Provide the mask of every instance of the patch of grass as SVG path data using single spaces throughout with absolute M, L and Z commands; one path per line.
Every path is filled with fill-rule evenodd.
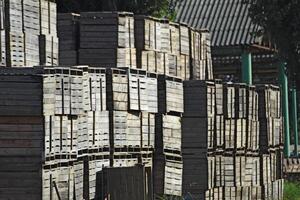
M 291 182 L 285 181 L 284 188 L 284 200 L 300 200 L 300 183 Z

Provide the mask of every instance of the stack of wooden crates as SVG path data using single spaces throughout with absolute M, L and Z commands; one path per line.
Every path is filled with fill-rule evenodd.
M 260 143 L 261 163 L 261 170 L 263 174 L 263 177 L 261 177 L 261 184 L 263 191 L 263 197 L 266 199 L 278 199 L 279 195 L 282 199 L 283 181 L 283 152 L 282 154 L 283 146 L 283 129 L 282 131 L 283 123 L 281 105 L 281 96 L 280 89 L 273 85 L 258 85 L 257 90 L 260 98 L 258 103 L 259 109 L 259 113 L 258 117 L 260 122 L 260 135 L 259 139 Z
M 175 76 L 184 80 L 195 79 L 205 80 L 213 78 L 210 43 L 209 33 L 205 30 L 196 30 L 189 27 L 184 24 L 180 24 L 169 22 L 168 20 L 136 15 L 124 12 L 90 12 L 79 15 L 75 14 L 58 14 L 58 34 L 60 37 L 60 64 L 65 65 L 71 64 L 76 65 L 81 64 L 94 66 L 113 67 L 123 67 L 143 69 L 151 73 L 164 74 L 164 75 Z
M 29 199 L 74 199 L 94 199 L 96 195 L 96 173 L 100 171 L 105 167 L 127 167 L 142 164 L 151 169 L 155 138 L 155 114 L 158 113 L 157 75 L 140 70 L 115 68 L 111 69 L 79 66 L 75 67 L 47 67 L 23 68 L 4 68 L 0 70 L 1 79 L 0 83 L 2 100 L 0 123 L 1 163 L 0 173 L 3 174 L 0 184 L 0 190 L 4 198 Z M 16 188 L 20 188 L 16 193 Z
M 182 148 L 184 168 L 183 173 L 183 191 L 185 196 L 190 196 L 194 199 L 271 199 L 282 199 L 282 189 L 283 185 L 282 174 L 282 120 L 280 111 L 281 107 L 280 102 L 280 93 L 279 88 L 272 86 L 260 86 L 256 87 L 243 84 L 222 83 L 217 80 L 213 81 L 184 81 L 184 88 L 185 111 L 182 121 Z
M 206 30 L 195 30 L 185 25 L 145 16 L 135 16 L 131 13 L 119 12 L 102 12 L 104 13 L 63 14 L 59 16 L 59 27 L 61 39 L 60 52 L 61 63 L 70 67 L 45 67 L 0 69 L 0 91 L 2 104 L 0 106 L 0 175 L 0 194 L 7 199 L 96 199 L 97 172 L 106 167 L 129 167 L 140 163 L 153 170 L 153 190 L 156 200 L 164 196 L 168 199 L 176 199 L 183 195 L 196 199 L 282 199 L 282 121 L 279 89 L 275 86 L 265 85 L 256 87 L 243 84 L 223 83 L 218 80 L 213 80 L 209 35 Z M 46 65 L 56 65 L 58 61 L 56 27 L 56 4 L 51 1 L 41 0 L 5 1 L 0 10 L 6 25 L 1 28 L 2 66 Z M 93 67 L 83 66 L 88 64 Z
M 56 27 L 56 3 L 50 0 L 25 0 L 21 1 L 17 0 L 12 0 L 6 1 L 2 0 L 0 1 L 1 41 L 1 58 L 0 65 L 8 67 L 18 67 L 38 65 L 40 64 L 45 65 L 58 65 L 58 41 Z

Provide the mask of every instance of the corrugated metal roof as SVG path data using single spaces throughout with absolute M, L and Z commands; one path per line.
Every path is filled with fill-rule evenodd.
M 177 21 L 186 23 L 191 26 L 195 28 L 202 29 L 207 29 L 211 32 L 212 46 L 214 47 L 223 46 L 221 47 L 230 46 L 235 46 L 248 45 L 255 44 L 256 39 L 252 33 L 256 31 L 257 27 L 251 21 L 248 10 L 249 6 L 244 0 L 182 0 L 177 9 Z

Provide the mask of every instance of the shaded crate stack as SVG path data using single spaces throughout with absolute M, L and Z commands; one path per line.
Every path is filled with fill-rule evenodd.
M 282 120 L 281 109 L 281 95 L 279 87 L 271 85 L 258 85 L 257 88 L 259 95 L 258 102 L 259 100 L 259 114 L 260 126 L 259 126 L 261 134 L 260 135 L 260 140 L 259 145 L 261 152 L 266 153 L 271 149 L 278 149 L 282 148 L 283 142 Z
M 2 198 L 29 199 L 40 199 L 43 194 L 50 193 L 50 190 L 54 189 L 55 185 L 59 188 L 62 198 L 66 198 L 67 193 L 66 182 L 72 182 L 68 171 L 69 167 L 68 163 L 73 159 L 69 157 L 72 147 L 76 152 L 76 143 L 72 144 L 72 141 L 69 136 L 70 130 L 70 120 L 64 115 L 57 115 L 59 125 L 50 123 L 47 116 L 52 116 L 47 107 L 47 103 L 53 104 L 52 108 L 55 108 L 54 103 L 56 89 L 55 84 L 55 70 L 44 68 L 26 68 L 26 69 L 7 68 L 0 71 L 1 80 L 2 104 L 7 106 L 1 106 L 1 150 L 2 154 L 1 159 L 1 171 L 5 170 L 5 176 L 1 178 L 0 189 L 6 188 L 2 193 Z M 50 71 L 53 75 L 54 88 L 52 91 L 45 87 L 45 82 Z M 53 155 L 54 159 L 50 159 L 49 151 L 50 147 L 58 153 Z M 54 181 L 50 181 L 50 174 L 58 178 Z M 49 139 L 49 132 L 53 132 L 53 139 Z M 47 184 L 52 185 L 54 187 L 47 186 Z M 76 137 L 76 133 L 74 133 L 74 138 Z
M 263 167 L 259 150 L 259 141 L 258 98 L 258 94 L 255 87 L 242 84 L 221 83 L 220 81 L 195 81 L 184 81 L 184 95 L 185 105 L 182 123 L 182 151 L 184 167 L 183 168 L 183 191 L 184 195 L 189 195 L 193 198 L 198 199 L 262 199 L 264 187 L 261 181 L 264 172 L 262 171 Z M 277 168 L 280 166 L 280 150 L 273 155 L 272 161 L 274 169 L 274 176 L 282 177 L 279 172 L 283 171 Z
M 58 65 L 59 48 L 58 43 L 57 30 L 56 26 L 57 18 L 57 7 L 56 3 L 50 0 L 44 0 L 40 1 L 40 32 L 39 39 L 40 47 L 39 45 L 40 59 L 40 64 L 43 65 L 50 65 L 48 66 Z
M 0 171 L 1 175 L 0 186 L 1 198 L 8 199 L 12 198 L 17 199 L 40 199 L 42 192 L 42 176 L 43 148 L 44 136 L 42 109 L 42 81 L 41 77 L 30 76 L 29 72 L 20 73 L 12 71 L 3 72 L 1 69 L 0 75 L 1 79 L 0 84 L 1 91 L 0 122 L 0 160 L 1 164 Z
M 283 128 L 281 108 L 281 95 L 279 87 L 272 85 L 258 85 L 257 90 L 259 95 L 258 98 L 258 116 L 260 123 L 259 129 L 260 131 L 259 145 L 261 164 L 261 185 L 263 189 L 262 195 L 264 199 L 283 199 L 283 177 L 282 173 L 283 159 L 283 155 L 282 151 L 283 147 Z
M 208 31 L 202 30 L 198 30 L 190 28 L 190 45 L 191 51 L 190 49 L 191 57 L 191 68 L 192 74 L 191 78 L 197 80 L 212 80 L 213 78 L 212 58 L 211 57 L 210 40 Z
M 80 16 L 79 14 L 69 13 L 63 14 L 58 14 L 57 25 L 59 41 L 59 64 L 62 65 L 77 65 L 78 63 L 78 51 L 77 51 L 79 47 L 79 26 Z
M 134 21 L 132 13 L 120 12 L 92 12 L 88 13 L 82 13 L 80 21 L 80 39 L 79 60 L 79 64 L 87 64 L 91 66 L 102 66 L 111 68 L 116 67 L 121 67 L 136 68 L 136 53 L 134 37 Z
M 170 198 L 180 196 L 182 195 L 182 175 L 183 165 L 181 151 L 181 141 L 182 137 L 181 130 L 181 118 L 183 111 L 183 84 L 181 79 L 169 76 L 159 75 L 158 80 L 158 91 L 159 111 L 155 118 L 155 145 L 153 166 L 154 174 L 154 192 L 157 199 L 159 196 L 168 195 Z
M 216 87 L 214 82 L 207 81 L 193 80 L 193 81 L 184 81 L 184 112 L 182 120 L 182 151 L 184 168 L 183 166 L 183 195 L 189 195 L 195 199 L 205 199 L 206 191 L 211 190 L 215 187 L 215 173 L 218 174 L 216 167 L 215 146 L 215 138 L 221 143 L 220 139 L 224 136 L 215 137 L 217 127 L 215 127 L 216 99 Z

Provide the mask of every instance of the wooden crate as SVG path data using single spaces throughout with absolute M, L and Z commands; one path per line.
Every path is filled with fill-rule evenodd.
M 98 149 L 107 148 L 110 146 L 109 129 L 110 120 L 109 116 L 109 111 L 91 111 L 87 113 L 86 117 L 88 117 L 87 121 L 88 137 L 88 148 L 91 149 Z
M 168 115 L 156 114 L 155 119 L 155 149 L 157 153 L 164 153 L 169 152 L 174 153 L 181 152 L 181 142 L 182 138 L 181 125 L 181 117 L 177 116 Z
M 196 198 L 201 200 L 203 200 L 201 199 L 208 200 L 223 200 L 223 188 L 221 187 L 217 187 L 206 191 L 205 194 L 205 196 L 202 195 Z
M 191 67 L 190 57 L 189 55 L 181 54 L 180 55 L 180 59 L 179 68 L 177 74 L 179 75 L 176 75 L 180 77 L 184 80 L 190 80 L 192 77 L 191 70 L 190 65 Z
M 258 92 L 257 94 L 255 86 L 248 86 L 247 89 L 247 99 L 246 97 L 247 103 L 246 101 L 247 107 L 247 115 L 248 119 L 257 120 L 258 120 Z
M 128 69 L 128 84 L 129 89 L 128 92 L 129 98 L 128 96 L 129 106 L 128 110 L 139 111 L 147 111 L 148 109 L 148 101 L 147 86 L 148 88 L 147 81 L 147 75 L 146 71 L 142 70 L 130 69 Z
M 141 52 L 137 51 L 137 56 L 139 52 L 140 53 L 140 57 L 137 57 L 137 68 L 145 70 L 151 73 L 155 73 L 157 68 L 156 66 L 157 66 L 156 56 L 156 52 L 151 50 L 142 50 Z
M 168 68 L 167 72 L 172 76 L 176 76 L 182 78 L 181 75 L 181 69 L 180 56 L 178 55 L 171 54 L 167 54 L 167 62 Z
M 60 115 L 75 114 L 80 114 L 83 112 L 82 93 L 83 89 L 82 78 L 82 71 L 78 69 L 73 68 L 61 67 L 49 68 L 45 67 L 43 74 L 43 86 L 44 108 L 44 114 L 47 115 L 62 114 Z
M 157 74 L 151 73 L 147 73 L 147 83 L 146 92 L 148 96 L 147 99 L 148 108 L 148 112 L 153 113 L 157 113 L 158 111 L 158 85 Z
M 11 70 L 7 69 L 3 69 L 0 73 L 1 80 L 0 83 L 1 92 L 0 90 L 1 98 L 0 96 L 1 102 L 0 110 L 2 116 L 41 116 L 43 107 L 42 100 L 43 93 L 42 88 L 42 78 L 38 76 L 34 76 L 34 69 L 24 69 L 26 70 L 19 69 L 15 69 Z
M 214 138 L 214 142 L 215 148 L 220 149 L 224 149 L 225 141 L 224 143 L 225 133 L 225 125 L 224 116 L 222 115 L 216 115 L 215 117 Z
M 140 165 L 138 166 L 131 167 L 113 168 L 109 168 L 105 169 L 101 172 L 97 173 L 97 190 L 98 188 L 96 199 L 104 199 L 108 196 L 113 199 L 134 200 L 144 200 L 153 198 L 151 182 L 152 178 L 151 179 L 152 174 L 150 169 L 146 167 Z
M 43 172 L 43 199 L 49 200 L 52 199 L 59 200 L 58 195 L 63 199 L 71 199 L 73 198 L 75 182 L 74 179 L 74 167 L 67 164 L 60 166 L 56 168 L 48 169 L 44 169 Z
M 126 124 L 127 122 L 127 128 L 126 133 L 127 131 L 126 138 L 126 142 L 125 146 L 137 148 L 141 148 L 142 142 L 142 124 L 141 113 L 137 112 L 131 112 L 127 114 Z
M 281 94 L 279 88 L 279 87 L 272 85 L 258 85 L 257 88 L 258 95 L 258 99 L 259 111 L 258 109 L 259 118 L 268 118 L 270 117 L 275 118 L 279 118 L 282 116 L 281 113 Z
M 41 0 L 40 3 L 40 10 L 41 16 L 40 20 L 41 32 L 43 34 L 49 34 L 51 35 L 56 36 L 57 31 L 56 27 L 57 17 L 57 7 L 56 3 L 49 0 Z
M 9 32 L 10 31 L 22 32 L 23 23 L 22 10 L 22 2 L 15 0 L 11 0 L 13 1 L 5 2 L 3 3 L 4 7 L 4 14 L 5 18 L 4 19 L 6 23 L 10 25 L 11 26 L 7 27 Z
M 89 49 L 124 48 L 135 48 L 134 29 L 134 19 L 132 13 L 120 12 L 86 12 L 81 14 L 80 23 L 80 48 L 85 49 Z
M 39 39 L 40 47 L 39 45 L 40 59 L 40 65 L 54 66 L 58 65 L 58 52 L 59 54 L 58 45 L 58 38 L 57 36 L 53 36 L 49 34 L 42 34 L 44 35 L 39 35 Z
M 136 155 L 130 154 L 127 152 L 116 153 L 116 151 L 113 156 L 113 163 L 111 163 L 111 166 L 114 167 L 132 167 L 138 164 L 139 163 L 138 156 Z
M 8 66 L 17 67 L 24 66 L 25 62 L 25 58 L 24 49 L 25 48 L 24 33 L 22 32 L 9 32 L 5 33 L 6 40 L 4 41 L 9 41 L 9 42 L 5 44 L 6 48 L 6 65 Z
M 215 85 L 213 82 L 200 81 L 192 80 L 194 81 L 184 81 L 184 113 L 183 115 L 187 117 L 211 117 L 215 116 L 215 96 L 216 92 Z
M 197 199 L 205 199 L 205 192 L 210 189 L 213 189 L 215 186 L 215 174 L 219 172 L 215 171 L 217 170 L 215 163 L 215 157 L 213 156 L 207 156 L 202 158 L 196 155 L 194 156 L 187 155 L 183 155 L 183 194 L 186 195 L 190 194 L 193 197 Z
M 180 197 L 182 194 L 182 180 L 183 166 L 182 159 L 181 157 L 171 158 L 159 156 L 154 157 L 153 178 L 153 183 L 155 198 L 161 197 L 164 195 L 172 196 L 173 198 L 176 197 Z
M 6 46 L 5 42 L 1 42 L 1 52 L 0 50 L 1 56 L 0 54 L 1 58 L 0 65 L 3 66 L 7 66 L 6 59 Z M 0 37 L 1 41 L 5 41 L 6 33 L 5 35 L 5 30 L 0 30 Z M 3 8 L 0 7 L 2 11 Z M 4 27 L 0 27 L 3 29 L 4 29 Z
M 236 115 L 235 107 L 236 109 L 236 97 L 234 84 L 229 83 L 225 83 L 227 84 L 224 84 L 224 91 L 223 89 L 224 95 L 224 114 L 225 118 L 229 119 L 236 118 L 235 113 Z
M 107 82 L 106 74 L 106 70 L 103 68 L 93 68 L 89 67 L 88 69 L 89 77 L 89 83 L 86 83 L 89 85 L 88 89 L 90 90 L 89 93 L 89 97 L 85 97 L 90 99 L 90 109 L 88 110 L 95 111 L 102 111 L 107 110 L 107 97 L 106 99 L 107 91 L 107 86 L 106 80 Z
M 252 191 L 251 195 L 251 199 L 256 200 L 262 200 L 262 187 L 260 186 L 256 186 L 251 188 Z
M 84 180 L 84 164 L 82 160 L 80 161 L 76 161 L 74 164 L 74 174 L 75 190 L 75 195 L 76 199 L 81 199 L 85 198 L 83 196 Z
M 77 125 L 77 121 L 72 119 L 68 119 L 68 117 L 64 116 L 44 116 L 45 124 L 44 128 L 45 132 L 44 146 L 45 148 L 44 152 L 46 160 L 48 157 L 50 160 L 55 159 L 62 161 L 66 161 L 77 158 L 77 136 L 78 132 Z
M 154 148 L 155 142 L 155 115 L 150 113 L 142 112 L 141 115 L 141 123 L 142 127 L 141 128 L 142 132 L 141 139 L 141 147 L 144 148 Z
M 260 166 L 261 164 L 260 171 L 260 185 L 266 185 L 271 183 L 272 181 L 272 171 L 271 163 L 270 159 L 271 159 L 269 154 L 264 154 L 260 156 Z
M 179 113 L 183 113 L 184 111 L 184 104 L 183 85 L 182 80 L 178 78 L 169 76 L 159 75 L 158 80 L 158 96 L 159 104 L 158 104 L 160 113 L 168 113 L 172 112 Z
M 74 65 L 78 64 L 78 54 L 79 40 L 78 42 L 79 34 L 79 25 L 80 15 L 72 13 L 60 13 L 62 14 L 58 14 L 57 24 L 57 28 L 59 40 L 59 64 L 64 65 Z
M 23 23 L 25 32 L 30 31 L 30 32 L 34 32 L 37 36 L 39 34 L 40 28 L 40 10 L 39 1 L 37 0 L 26 0 L 24 1 L 23 2 Z
M 206 151 L 210 151 L 214 150 L 215 146 L 215 118 L 210 117 L 206 118 L 187 117 L 183 117 L 182 120 L 182 148 L 183 153 L 185 152 L 185 148 L 189 149 L 192 148 L 199 149 L 203 149 Z
M 235 149 L 236 145 L 236 120 L 232 119 L 225 119 L 225 129 L 224 127 L 225 135 L 225 149 L 231 149 L 231 150 Z
M 259 141 L 260 134 L 259 123 L 261 122 L 254 120 L 248 119 L 247 122 L 247 149 L 249 150 L 256 151 L 260 148 L 259 147 L 260 139 Z
M 180 32 L 180 53 L 184 55 L 190 55 L 190 40 L 189 27 L 185 24 L 180 24 L 180 28 L 179 26 Z
M 251 106 L 251 109 L 249 110 L 252 114 L 252 107 L 253 101 L 248 99 L 247 98 L 247 92 L 249 92 L 247 89 L 247 85 L 242 83 L 238 83 L 240 84 L 236 84 L 233 86 L 235 89 L 234 96 L 235 100 L 234 107 L 235 114 L 234 114 L 236 118 L 243 119 L 248 119 L 247 113 L 248 109 L 247 108 Z
M 223 115 L 224 113 L 223 105 L 224 103 L 223 89 L 223 85 L 221 81 L 219 80 L 215 80 L 215 86 L 216 90 L 215 99 L 216 99 L 215 106 L 216 104 L 215 113 L 218 115 Z
M 112 68 L 118 67 L 137 68 L 136 61 L 136 49 L 134 48 L 117 48 L 103 49 L 97 48 L 99 49 L 80 49 L 79 52 L 79 64 L 83 65 L 87 65 L 95 67 L 99 67 Z
M 134 18 L 135 26 L 135 41 L 136 47 L 138 50 L 138 52 L 141 52 L 143 50 L 153 50 L 155 49 L 156 37 L 156 28 L 155 24 L 157 23 L 158 19 L 152 17 L 139 15 L 135 15 Z
M 267 118 L 263 119 L 260 119 L 259 125 L 259 129 L 260 135 L 259 133 L 260 138 L 259 139 L 260 143 L 259 144 L 260 150 L 264 153 L 265 153 L 269 152 L 269 148 L 272 148 L 282 146 L 283 142 L 283 127 L 282 118 Z
M 89 164 L 88 162 L 89 172 L 88 176 L 89 180 L 89 197 L 90 199 L 94 199 L 97 196 L 96 191 L 96 179 L 97 173 L 102 171 L 105 167 L 106 168 L 110 166 L 110 160 L 108 154 L 102 154 L 104 155 L 93 156 L 89 157 Z
M 127 71 L 118 69 L 112 69 L 108 71 L 107 72 L 107 83 L 106 87 L 107 93 L 108 95 L 106 96 L 107 100 L 107 109 L 110 110 L 115 110 L 124 111 L 128 110 L 128 76 Z
M 127 141 L 128 133 L 128 125 L 127 121 L 128 117 L 128 113 L 123 111 L 111 111 L 110 114 L 110 144 L 111 148 L 119 148 L 126 147 L 128 144 L 128 139 Z
M 171 22 L 169 23 L 170 35 L 170 53 L 174 54 L 175 55 L 179 55 L 180 53 L 180 24 Z
M 245 119 L 236 119 L 234 123 L 235 123 L 235 134 L 234 138 L 235 144 L 235 149 L 246 149 L 247 143 L 247 120 Z
M 37 48 L 39 45 L 39 38 L 38 34 L 34 34 L 28 31 L 26 32 L 24 32 L 24 55 L 25 57 L 24 62 L 24 66 L 35 66 L 40 64 L 39 53 L 39 48 Z
M 85 115 L 78 116 L 78 135 L 77 139 L 78 149 L 78 156 L 88 155 L 89 143 L 89 137 L 88 116 L 87 114 L 83 114 Z
M 1 178 L 0 183 L 1 198 L 7 199 L 11 198 L 18 199 L 40 199 L 42 195 L 42 163 L 44 159 L 42 158 L 43 150 L 43 117 L 17 116 L 3 116 L 1 111 L 0 124 L 0 160 L 1 164 L 0 169 L 0 174 Z
M 170 30 L 169 21 L 166 19 L 160 19 L 159 23 L 156 23 L 156 25 L 159 25 L 159 30 L 158 34 L 160 34 L 160 41 L 158 40 L 156 41 L 157 45 L 156 45 L 158 50 L 166 53 L 170 52 Z M 159 38 L 158 36 L 157 38 Z

